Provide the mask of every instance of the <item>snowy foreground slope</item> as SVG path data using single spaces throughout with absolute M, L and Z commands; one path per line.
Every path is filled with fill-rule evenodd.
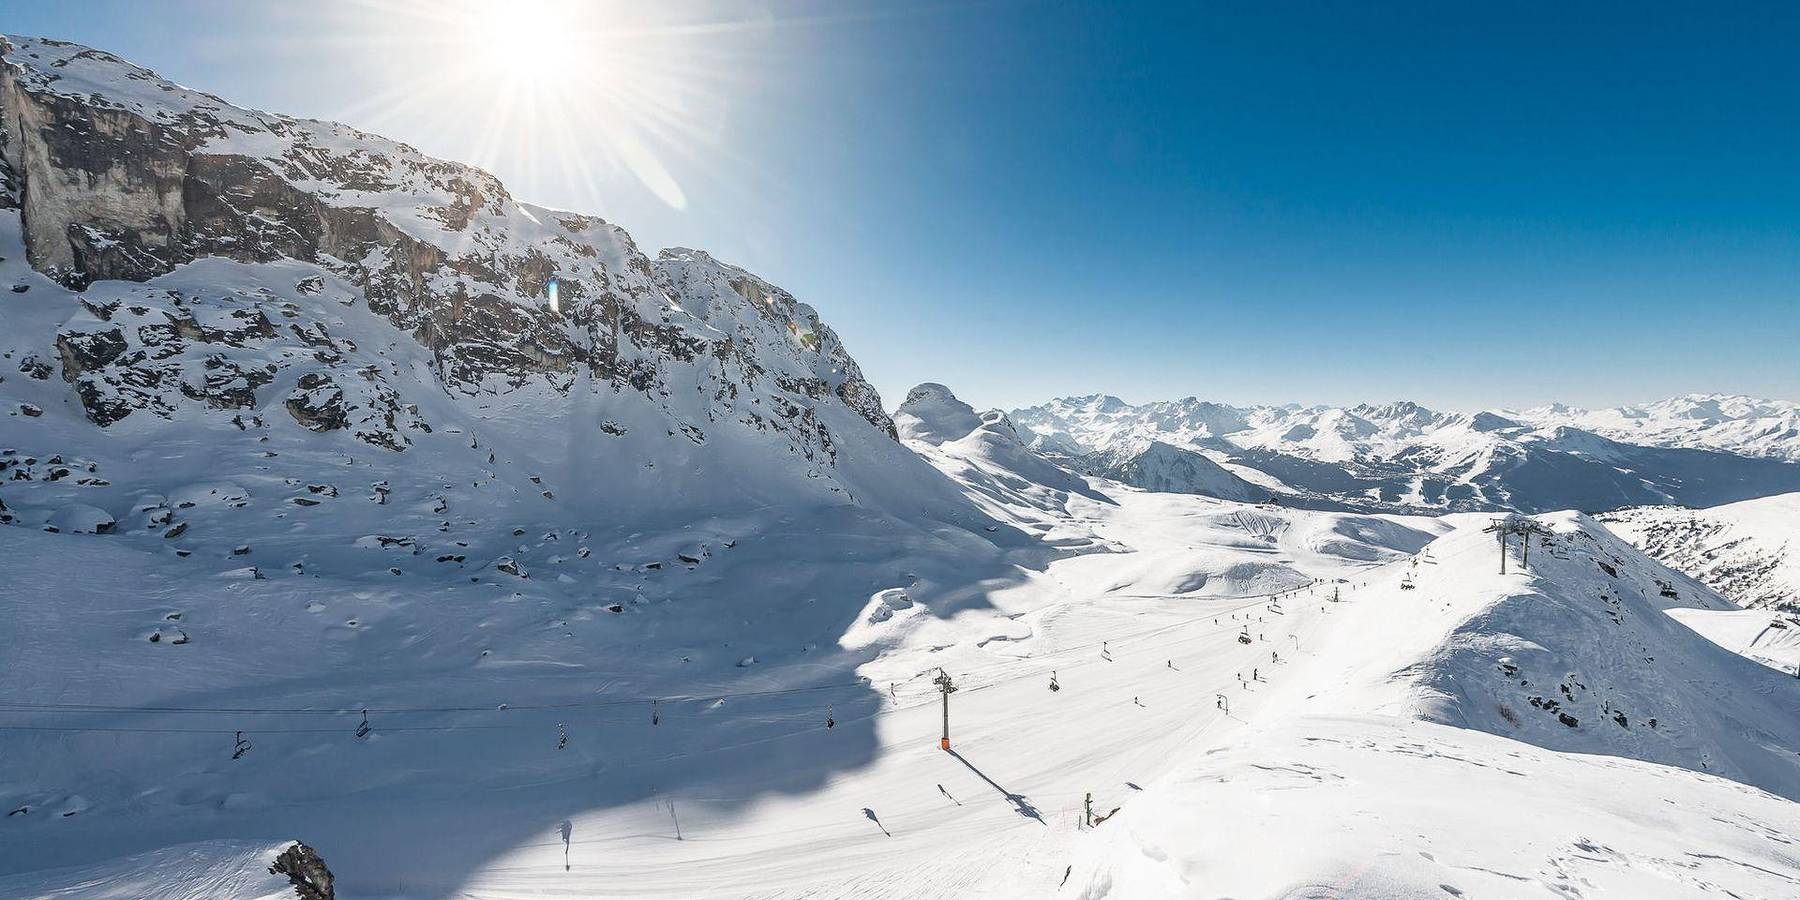
M 1701 579 L 1723 594 L 1745 606 L 1800 611 L 1800 492 L 1702 509 L 1661 506 L 1618 510 L 1603 517 L 1611 528 L 1657 559 Z

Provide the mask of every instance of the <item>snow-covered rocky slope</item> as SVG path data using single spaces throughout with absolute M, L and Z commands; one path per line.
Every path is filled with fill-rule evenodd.
M 219 840 L 315 839 L 363 895 L 400 884 L 379 859 L 391 851 L 443 892 L 541 824 L 498 797 L 534 788 L 567 813 L 689 783 L 697 772 L 677 762 L 645 780 L 626 775 L 582 801 L 534 787 L 669 753 L 706 696 L 736 696 L 755 724 L 728 739 L 751 742 L 794 725 L 778 698 L 796 697 L 852 721 L 880 697 L 854 670 L 875 651 L 837 645 L 873 594 L 904 586 L 916 611 L 947 617 L 988 603 L 986 594 L 1063 551 L 993 518 L 903 444 L 853 359 L 810 307 L 756 276 L 691 249 L 643 255 L 625 232 L 596 218 L 517 203 L 490 174 L 342 126 L 241 109 L 99 51 L 45 39 L 6 38 L 0 58 L 0 523 L 0 614 L 11 627 L 0 650 L 1 874 Z M 842 754 L 788 785 L 796 791 L 866 759 L 868 730 L 845 725 Z M 657 698 L 666 724 L 631 741 L 599 737 L 602 710 L 647 722 Z M 430 810 L 462 792 L 490 792 L 482 829 Z M 414 829 L 397 843 L 341 830 L 373 809 Z M 575 749 L 518 766 L 518 753 L 565 728 Z M 507 722 L 483 721 L 501 707 L 532 707 Z M 355 738 L 365 707 L 375 730 Z
M 1624 509 L 1603 516 L 1610 527 L 1650 555 L 1672 567 L 1687 572 L 1743 606 L 1800 611 L 1800 492 L 1702 509 L 1665 506 Z
M 1118 449 L 1160 443 L 1207 456 L 1261 491 L 1316 505 L 1321 499 L 1368 509 L 1435 511 L 1502 509 L 1536 512 L 1568 508 L 1597 511 L 1654 503 L 1715 504 L 1785 492 L 1800 487 L 1800 466 L 1778 453 L 1735 454 L 1736 447 L 1681 443 L 1672 439 L 1629 443 L 1548 419 L 1530 419 L 1492 412 L 1442 413 L 1408 402 L 1347 408 L 1295 406 L 1236 408 L 1192 398 L 1132 405 L 1105 394 L 1061 399 L 1010 413 L 1012 420 L 1032 432 L 1031 444 L 1047 454 L 1096 461 L 1094 472 L 1146 487 L 1187 490 L 1113 455 Z
M 849 430 L 893 431 L 877 395 L 814 309 L 750 273 L 685 248 L 646 257 L 624 231 L 597 218 L 517 203 L 490 174 L 343 126 L 247 110 L 169 82 L 106 53 L 50 40 L 14 37 L 0 47 L 0 160 L 4 160 L 13 262 L 29 264 L 69 290 L 31 304 L 53 329 L 52 343 L 26 348 L 29 377 L 52 371 L 72 385 L 82 414 L 102 428 L 180 416 L 242 421 L 253 435 L 271 428 L 340 432 L 380 450 L 403 450 L 429 429 L 459 424 L 422 411 L 418 389 L 468 407 L 503 404 L 523 417 L 580 409 L 576 439 L 592 444 L 685 441 L 697 447 L 749 437 L 787 449 L 799 478 L 829 473 Z

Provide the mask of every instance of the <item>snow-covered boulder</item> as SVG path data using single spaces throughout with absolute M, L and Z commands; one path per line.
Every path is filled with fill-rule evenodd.
M 113 516 L 104 510 L 91 505 L 77 503 L 65 506 L 52 513 L 47 522 L 47 526 L 63 533 L 84 534 L 108 534 L 115 530 L 116 522 Z

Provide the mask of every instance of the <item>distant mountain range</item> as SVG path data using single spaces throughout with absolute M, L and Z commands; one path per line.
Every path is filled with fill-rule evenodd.
M 1582 429 L 1622 442 L 1651 446 L 1721 450 L 1745 456 L 1800 462 L 1800 403 L 1757 399 L 1739 395 L 1691 394 L 1639 406 L 1625 406 L 1596 410 L 1577 409 L 1558 404 L 1531 409 L 1517 414 L 1520 419 L 1541 425 L 1561 425 Z
M 1246 490 L 1308 505 L 1437 512 L 1503 509 L 1531 512 L 1573 508 L 1589 512 L 1656 504 L 1711 506 L 1800 489 L 1800 404 L 1721 395 L 1690 395 L 1643 406 L 1589 411 L 1558 405 L 1523 411 L 1439 412 L 1408 401 L 1380 405 L 1235 407 L 1194 398 L 1132 405 L 1110 395 L 1061 398 L 1009 413 L 1035 449 L 1077 470 L 1150 489 L 1245 499 Z

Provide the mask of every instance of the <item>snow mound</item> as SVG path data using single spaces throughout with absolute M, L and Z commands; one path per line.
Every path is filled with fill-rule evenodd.
M 112 532 L 116 526 L 116 522 L 111 514 L 95 506 L 84 504 L 71 504 L 58 510 L 50 516 L 46 524 L 50 528 L 59 532 L 75 534 L 104 534 Z
M 1194 761 L 1175 776 L 1153 784 L 1080 845 L 1059 896 L 1073 900 L 1240 897 L 1351 900 L 1477 897 L 1655 898 L 1727 896 L 1773 898 L 1793 896 L 1796 871 L 1787 831 L 1797 822 L 1792 803 L 1743 785 L 1710 776 L 1672 777 L 1661 767 L 1631 760 L 1552 752 L 1489 735 L 1427 723 L 1363 718 L 1318 718 L 1250 734 Z

